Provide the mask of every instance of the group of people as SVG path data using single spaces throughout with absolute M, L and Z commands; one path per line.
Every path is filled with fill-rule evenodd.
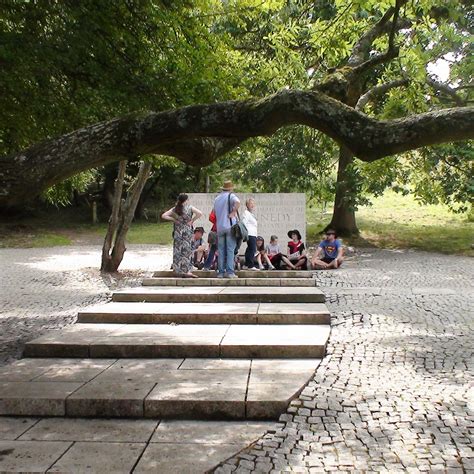
M 288 231 L 289 242 L 285 253 L 281 249 L 276 235 L 271 235 L 268 245 L 258 233 L 258 222 L 255 215 L 256 201 L 252 197 L 246 200 L 244 210 L 241 217 L 239 211 L 241 204 L 239 198 L 233 191 L 234 187 L 231 181 L 226 181 L 214 202 L 213 208 L 209 216 L 212 226 L 206 243 L 204 239 L 204 228 L 192 225 L 204 214 L 200 210 L 192 206 L 187 195 L 183 193 L 179 195 L 175 206 L 162 214 L 162 220 L 174 222 L 173 239 L 173 269 L 176 274 L 185 278 L 198 278 L 192 273 L 193 267 L 206 270 L 217 269 L 217 278 L 237 278 L 235 271 L 240 266 L 238 254 L 240 243 L 236 227 L 244 225 L 247 246 L 243 268 L 251 270 L 280 269 L 283 263 L 288 269 L 321 269 L 338 268 L 343 262 L 342 246 L 334 230 L 327 229 L 325 238 L 319 245 L 313 259 L 308 256 L 300 232 L 296 229 Z

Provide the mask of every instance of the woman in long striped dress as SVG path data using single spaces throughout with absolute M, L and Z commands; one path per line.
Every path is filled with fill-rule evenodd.
M 178 197 L 176 204 L 173 208 L 165 212 L 161 216 L 163 220 L 174 222 L 173 240 L 173 269 L 176 274 L 184 278 L 196 278 L 198 277 L 190 272 L 193 266 L 192 260 L 193 256 L 193 223 L 202 216 L 202 212 L 189 204 L 188 195 L 181 193 Z

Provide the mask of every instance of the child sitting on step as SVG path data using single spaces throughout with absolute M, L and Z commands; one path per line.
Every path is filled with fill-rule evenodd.
M 305 250 L 305 246 L 301 239 L 301 233 L 296 229 L 288 231 L 288 237 L 291 239 L 288 243 L 288 258 L 294 265 L 296 269 L 307 269 L 307 258 Z
M 263 237 L 257 235 L 256 242 L 256 250 L 255 261 L 258 266 L 258 270 L 263 270 L 267 268 L 271 270 L 275 269 L 270 260 L 266 251 L 265 247 L 265 243 Z
M 287 257 L 286 255 L 283 255 L 278 244 L 278 238 L 276 235 L 272 235 L 270 239 L 270 243 L 267 245 L 265 250 L 274 269 L 279 269 L 282 261 L 285 263 L 288 268 L 295 270 L 296 268 L 292 263 Z

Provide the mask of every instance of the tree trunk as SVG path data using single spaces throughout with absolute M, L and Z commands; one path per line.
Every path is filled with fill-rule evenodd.
M 135 211 L 135 219 L 143 219 L 144 217 L 149 218 L 145 214 L 145 205 L 147 201 L 153 192 L 160 178 L 161 177 L 157 174 L 154 178 L 148 181 L 141 194 Z
M 107 272 L 114 271 L 110 269 L 111 267 L 111 259 L 110 250 L 112 247 L 119 223 L 119 218 L 121 207 L 122 193 L 127 161 L 124 160 L 119 162 L 119 168 L 117 177 L 115 181 L 113 198 L 112 203 L 112 212 L 109 220 L 107 232 L 104 241 L 102 252 L 101 271 Z
M 112 212 L 114 202 L 115 184 L 117 176 L 117 165 L 114 163 L 104 167 L 104 182 L 102 192 L 102 202 L 105 208 L 110 212 Z
M 341 236 L 350 236 L 360 234 L 356 224 L 355 211 L 352 202 L 352 197 L 354 192 L 351 188 L 351 180 L 348 171 L 348 167 L 354 162 L 354 156 L 346 147 L 340 147 L 336 191 L 333 214 L 330 224 L 325 229 L 332 228 Z
M 119 186 L 116 187 L 116 193 L 114 196 L 114 207 L 110 221 L 103 249 L 101 271 L 108 272 L 116 272 L 122 262 L 124 254 L 126 250 L 125 240 L 135 212 L 141 193 L 150 174 L 151 164 L 147 162 L 141 162 L 137 176 L 127 195 L 126 200 L 120 208 L 121 196 L 121 189 L 118 195 Z M 109 232 L 112 226 L 114 222 L 113 231 L 115 238 L 112 249 L 109 240 L 110 237 Z M 122 167 L 122 163 L 125 163 L 123 170 L 123 177 L 125 170 L 126 162 L 121 162 L 121 167 L 119 170 L 119 178 L 121 175 Z M 120 210 L 118 218 L 116 221 L 117 213 L 116 206 L 117 202 Z

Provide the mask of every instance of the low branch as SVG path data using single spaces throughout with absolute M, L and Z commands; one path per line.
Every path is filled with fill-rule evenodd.
M 81 171 L 130 157 L 148 154 L 167 154 L 181 157 L 183 150 L 179 144 L 212 138 L 216 147 L 210 161 L 247 138 L 261 136 L 270 136 L 283 126 L 298 124 L 309 126 L 322 132 L 350 150 L 354 155 L 365 161 L 373 161 L 386 156 L 428 145 L 474 138 L 474 106 L 442 110 L 391 121 L 377 121 L 319 92 L 312 91 L 284 90 L 265 98 L 241 101 L 233 101 L 204 105 L 196 105 L 158 113 L 136 114 L 96 124 L 70 133 L 59 138 L 32 147 L 22 152 L 5 157 L 0 160 L 0 206 L 9 206 L 30 199 L 47 187 Z M 191 155 L 186 158 L 190 164 L 202 164 L 204 157 Z
M 355 107 L 355 109 L 359 111 L 363 111 L 368 102 L 374 99 L 383 95 L 391 89 L 409 84 L 410 81 L 406 78 L 403 78 L 390 81 L 386 83 L 378 85 L 369 90 L 364 94 L 360 97 Z

